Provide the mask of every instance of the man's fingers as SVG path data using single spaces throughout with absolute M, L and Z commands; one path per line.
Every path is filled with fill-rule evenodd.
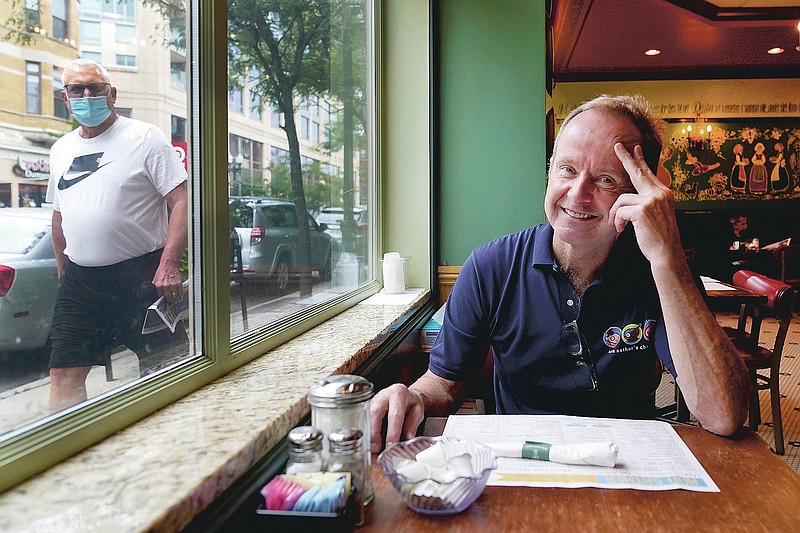
M 634 211 L 631 207 L 639 205 L 641 200 L 641 195 L 631 193 L 627 193 L 619 196 L 609 211 L 609 221 L 614 224 L 617 231 L 622 232 L 627 224 L 632 221 L 632 217 Z
M 413 439 L 416 435 L 417 429 L 422 421 L 424 416 L 422 407 L 414 403 L 407 411 L 405 421 L 403 427 L 403 436 L 404 440 Z
M 376 454 L 386 445 L 413 437 L 424 416 L 424 407 L 421 397 L 408 389 L 404 384 L 394 384 L 378 393 L 373 399 L 370 406 L 371 425 L 370 429 L 371 451 Z M 385 417 L 387 424 L 385 442 L 382 442 L 381 436 L 382 424 Z
M 406 417 L 407 402 L 405 397 L 398 394 L 395 396 L 394 401 L 390 402 L 388 410 L 387 422 L 386 445 L 403 440 L 401 435 Z
M 621 142 L 614 145 L 615 153 L 627 172 L 635 189 L 640 193 L 644 193 L 652 189 L 655 185 L 657 181 L 644 160 L 643 153 L 639 145 L 635 145 L 632 155 Z
M 616 229 L 618 233 L 621 233 L 629 222 L 633 222 L 632 218 L 635 213 L 635 207 L 631 206 L 623 206 L 618 206 L 612 219 Z
M 388 400 L 385 396 L 378 394 L 373 399 L 370 404 L 370 410 L 371 424 L 370 433 L 371 449 L 372 453 L 379 453 L 383 447 L 381 432 L 383 420 L 386 415 L 388 407 Z

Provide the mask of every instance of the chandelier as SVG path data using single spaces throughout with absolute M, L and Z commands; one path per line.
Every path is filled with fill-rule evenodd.
M 689 148 L 698 149 L 698 148 L 703 149 L 708 148 L 709 145 L 712 128 L 711 124 L 706 123 L 705 118 L 698 112 L 695 117 L 694 123 L 687 124 L 687 126 L 681 130 L 681 135 L 685 137 Z

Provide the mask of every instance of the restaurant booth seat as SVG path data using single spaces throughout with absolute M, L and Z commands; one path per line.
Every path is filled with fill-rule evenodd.
M 734 285 L 767 297 L 766 303 L 758 304 L 742 304 L 737 328 L 723 328 L 739 351 L 747 367 L 751 383 L 751 391 L 749 407 L 749 427 L 755 431 L 761 421 L 759 399 L 759 390 L 769 390 L 773 420 L 776 454 L 784 455 L 784 444 L 780 403 L 779 379 L 781 358 L 796 299 L 796 293 L 790 285 L 749 270 L 738 270 L 733 277 Z M 779 327 L 772 348 L 759 345 L 759 338 L 761 322 L 764 317 L 771 317 L 779 320 Z M 766 375 L 763 370 L 770 370 Z

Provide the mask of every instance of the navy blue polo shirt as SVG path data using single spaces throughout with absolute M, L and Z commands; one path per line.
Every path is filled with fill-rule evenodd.
M 596 280 L 579 296 L 555 261 L 552 250 L 553 228 L 547 223 L 501 238 L 476 248 L 464 264 L 449 297 L 441 331 L 432 348 L 429 369 L 438 376 L 458 382 L 469 382 L 477 376 L 491 347 L 494 353 L 494 389 L 498 413 L 559 414 L 624 418 L 645 418 L 653 416 L 654 364 L 657 356 L 674 375 L 659 300 L 648 262 L 640 252 L 630 225 L 618 238 Z M 594 370 L 597 388 L 593 391 L 590 364 Z M 582 344 L 577 343 L 573 320 Z

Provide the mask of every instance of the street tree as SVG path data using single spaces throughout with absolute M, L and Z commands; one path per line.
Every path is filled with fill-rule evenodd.
M 327 0 L 228 0 L 229 76 L 234 82 L 247 81 L 252 90 L 277 106 L 284 118 L 281 126 L 287 137 L 292 196 L 299 225 L 299 240 L 296 252 L 296 265 L 311 265 L 311 248 L 307 205 L 302 173 L 301 152 L 295 113 L 299 99 L 328 91 L 330 79 L 330 14 L 331 2 Z M 311 274 L 306 267 L 299 272 L 301 296 L 311 293 Z M 249 77 L 252 72 L 258 73 L 257 78 Z

